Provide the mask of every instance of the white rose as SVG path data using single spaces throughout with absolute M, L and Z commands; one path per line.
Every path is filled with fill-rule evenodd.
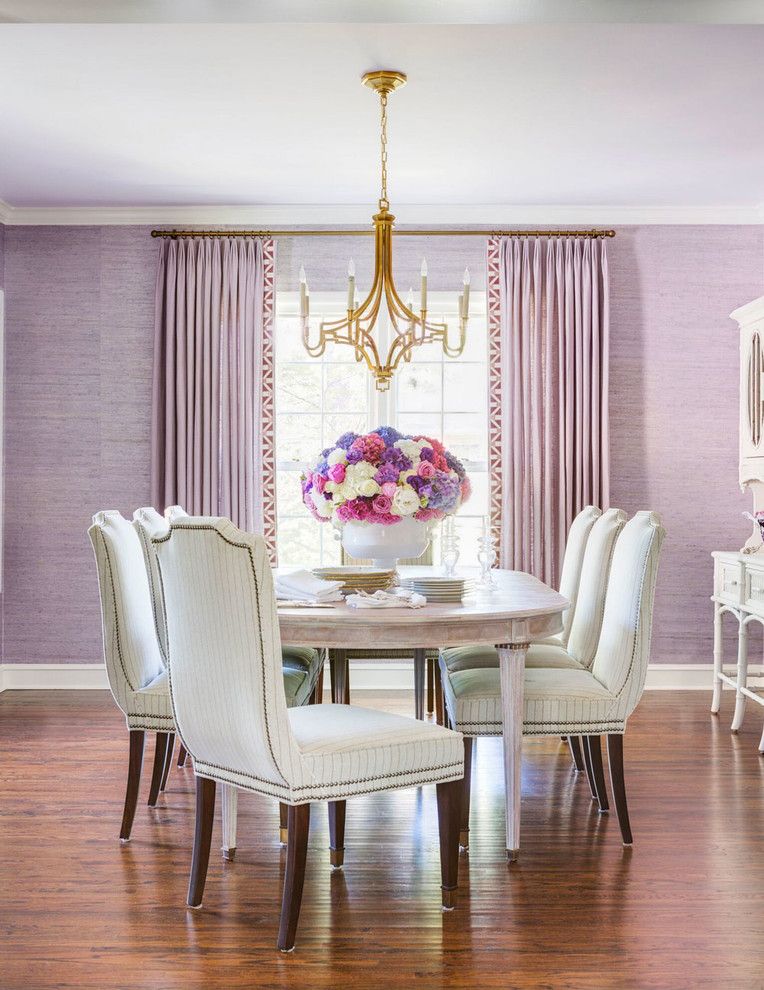
M 340 463 L 347 463 L 347 456 L 346 451 L 341 448 L 337 448 L 331 452 L 327 458 L 327 463 L 331 466 Z
M 402 451 L 407 457 L 413 461 L 418 460 L 421 449 L 421 445 L 417 442 L 411 440 L 403 439 L 396 442 L 394 445 Z
M 346 468 L 345 481 L 357 488 L 362 481 L 372 478 L 376 474 L 377 468 L 367 462 L 359 462 L 358 464 L 350 465 Z
M 325 518 L 329 518 L 332 512 L 332 501 L 324 498 L 323 494 L 314 488 L 311 493 L 312 500 L 318 514 Z
M 380 492 L 380 487 L 378 483 L 372 479 L 364 479 L 357 484 L 357 488 L 359 495 L 367 497 L 372 497 L 376 495 Z
M 392 502 L 392 512 L 402 516 L 413 515 L 420 507 L 420 499 L 418 494 L 408 485 L 403 485 L 398 488 Z

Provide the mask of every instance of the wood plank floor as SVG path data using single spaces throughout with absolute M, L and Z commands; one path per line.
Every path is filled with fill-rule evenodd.
M 460 905 L 452 914 L 441 914 L 434 787 L 354 800 L 348 804 L 345 869 L 330 871 L 325 805 L 314 808 L 304 897 L 296 953 L 282 956 L 275 949 L 284 854 L 279 845 L 276 803 L 246 794 L 240 798 L 239 846 L 234 864 L 213 853 L 203 909 L 188 911 L 185 901 L 193 828 L 193 771 L 174 768 L 157 809 L 145 807 L 152 750 L 147 746 L 140 803 L 130 844 L 117 842 L 128 751 L 124 722 L 104 692 L 5 692 L 0 697 L 0 982 L 2 990 L 58 988 L 139 990 L 260 987 L 669 988 L 764 988 L 764 759 L 756 755 L 762 713 L 752 705 L 740 736 L 730 736 L 731 694 L 725 694 L 721 720 L 710 717 L 706 693 L 647 693 L 628 730 L 625 758 L 636 847 L 623 850 L 615 815 L 597 815 L 585 779 L 572 773 L 567 749 L 555 739 L 526 742 L 523 781 L 523 845 L 520 863 L 510 869 L 505 863 L 501 755 L 497 740 L 480 740 L 476 748 L 470 853 L 460 860 Z M 357 693 L 353 701 L 408 713 L 413 704 L 410 694 Z

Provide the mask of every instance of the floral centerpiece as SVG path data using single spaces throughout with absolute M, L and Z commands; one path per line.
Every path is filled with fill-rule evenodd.
M 303 501 L 313 516 L 321 522 L 331 521 L 343 530 L 343 541 L 351 556 L 371 556 L 388 562 L 400 556 L 419 556 L 426 549 L 431 523 L 456 512 L 471 494 L 470 482 L 462 463 L 437 440 L 421 435 L 405 435 L 391 427 L 380 427 L 368 434 L 344 433 L 333 446 L 324 449 L 315 468 L 302 476 Z M 378 532 L 359 536 L 357 524 L 376 527 L 401 527 L 386 537 Z M 416 553 L 407 545 L 413 542 L 420 544 L 426 531 L 424 546 Z M 374 553 L 379 544 L 386 550 L 401 552 Z M 362 552 L 354 554 L 349 542 Z

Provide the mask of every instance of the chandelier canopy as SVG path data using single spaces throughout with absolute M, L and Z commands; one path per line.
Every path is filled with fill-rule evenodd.
M 393 374 L 402 361 L 410 361 L 413 348 L 430 343 L 440 343 L 447 357 L 458 357 L 464 350 L 469 307 L 470 272 L 465 268 L 462 291 L 458 296 L 458 337 L 455 344 L 449 343 L 449 325 L 427 319 L 427 264 L 422 260 L 419 311 L 414 311 L 413 292 L 409 292 L 408 300 L 404 304 L 396 288 L 393 276 L 392 235 L 395 218 L 390 212 L 387 185 L 387 104 L 389 94 L 406 83 L 406 75 L 398 71 L 382 70 L 364 74 L 362 83 L 379 94 L 381 115 L 381 187 L 377 213 L 372 216 L 375 236 L 375 262 L 372 286 L 365 300 L 358 305 L 356 298 L 355 272 L 353 260 L 348 265 L 348 292 L 346 317 L 338 320 L 321 320 L 317 342 L 310 343 L 310 301 L 305 269 L 300 269 L 300 313 L 304 346 L 311 356 L 317 357 L 323 354 L 328 343 L 346 344 L 354 348 L 356 361 L 364 360 L 374 377 L 377 390 L 388 390 Z M 384 300 L 392 330 L 392 340 L 383 361 L 373 333 Z

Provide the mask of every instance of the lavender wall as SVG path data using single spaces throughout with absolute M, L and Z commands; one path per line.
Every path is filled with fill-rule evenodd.
M 7 228 L 5 233 L 6 331 L 6 427 L 5 662 L 92 662 L 100 659 L 100 629 L 94 568 L 85 532 L 93 510 L 116 507 L 127 514 L 148 500 L 151 351 L 156 243 L 145 228 Z M 748 529 L 739 514 L 749 501 L 737 491 L 737 337 L 728 312 L 764 291 L 764 232 L 758 227 L 649 227 L 622 228 L 608 245 L 611 267 L 611 357 L 612 503 L 631 511 L 648 506 L 662 512 L 668 531 L 660 578 L 653 650 L 653 662 L 711 662 L 710 550 L 739 547 Z M 340 272 L 349 249 L 343 238 L 328 243 L 305 239 L 301 243 L 279 242 L 280 280 L 303 261 L 319 282 L 321 273 Z M 434 241 L 426 247 L 431 272 L 460 271 L 467 251 L 476 267 L 483 256 L 476 240 Z M 416 258 L 400 260 L 415 272 Z

